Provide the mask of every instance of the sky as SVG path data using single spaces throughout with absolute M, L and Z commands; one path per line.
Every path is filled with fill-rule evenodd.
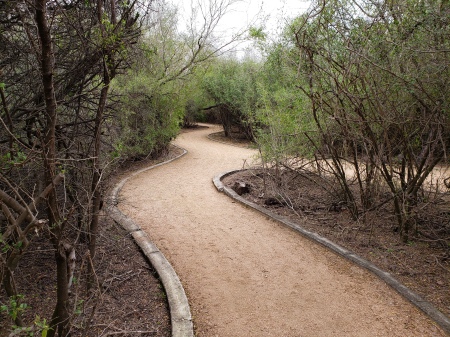
M 285 23 L 288 18 L 292 18 L 305 11 L 309 7 L 309 2 L 302 0 L 243 0 L 236 3 L 231 7 L 230 12 L 225 15 L 223 19 L 222 25 L 226 27 L 240 28 L 256 19 L 255 18 L 260 17 L 268 30 L 272 30 L 279 26 L 278 23 Z
M 275 34 L 279 28 L 284 26 L 288 19 L 292 18 L 306 11 L 310 5 L 310 1 L 306 0 L 237 0 L 229 7 L 226 14 L 221 18 L 219 26 L 217 27 L 216 34 L 221 36 L 228 35 L 243 29 L 250 25 L 257 27 L 263 26 L 266 33 Z M 191 12 L 192 4 L 199 0 L 170 0 L 175 5 L 182 9 L 180 13 L 185 19 L 189 18 Z M 180 29 L 182 29 L 183 24 L 181 20 Z M 201 0 L 199 1 L 212 1 L 210 0 Z

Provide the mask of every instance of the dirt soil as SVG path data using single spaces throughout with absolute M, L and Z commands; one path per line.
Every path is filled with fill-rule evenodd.
M 143 173 L 128 181 L 121 193 L 119 207 L 142 227 L 174 266 L 186 290 L 192 310 L 196 337 L 280 336 L 288 337 L 313 336 L 446 336 L 426 316 L 373 275 L 253 210 L 244 207 L 216 191 L 211 179 L 221 172 L 255 165 L 256 150 L 212 142 L 207 135 L 221 130 L 215 127 L 182 133 L 174 142 L 190 152 L 179 160 Z M 303 218 L 304 222 L 313 221 Z
M 75 314 L 72 318 L 73 324 L 72 336 L 94 337 L 107 336 L 117 336 L 168 337 L 172 335 L 167 300 L 161 284 L 155 272 L 132 239 L 123 229 L 112 221 L 107 215 L 103 214 L 101 218 L 101 232 L 98 238 L 98 246 L 95 261 L 95 270 L 97 277 L 97 285 L 88 300 L 82 301 L 80 295 L 85 295 L 85 284 L 75 282 L 71 297 L 71 305 L 76 306 Z M 49 320 L 55 305 L 55 289 L 54 250 L 47 240 L 41 235 L 32 242 L 16 273 L 17 286 L 20 294 L 25 296 L 23 302 L 29 305 L 23 316 L 26 326 L 31 326 L 36 315 Z M 140 168 L 168 159 L 180 152 L 177 148 L 170 153 L 163 156 L 158 160 L 146 160 L 139 162 L 126 164 L 113 178 L 110 183 L 112 185 L 125 175 Z M 87 260 L 86 247 L 78 246 L 77 253 L 76 279 L 80 279 L 80 273 L 85 273 Z M 12 323 L 4 313 L 0 312 L 0 336 L 9 336 L 8 328 Z M 0 304 L 7 303 L 6 296 L 1 287 L 0 296 Z

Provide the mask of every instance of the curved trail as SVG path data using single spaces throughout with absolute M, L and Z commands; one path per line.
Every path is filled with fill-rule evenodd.
M 121 192 L 119 208 L 136 221 L 165 255 L 180 277 L 190 302 L 197 337 L 254 337 L 274 336 L 278 337 L 325 336 L 446 336 L 430 320 L 376 277 L 260 214 L 237 203 L 217 192 L 212 183 L 212 178 L 220 172 L 241 168 L 245 162 L 250 163 L 255 151 L 213 142 L 206 138 L 208 134 L 220 130 L 213 127 L 181 134 L 174 143 L 190 151 L 183 158 L 141 174 L 129 180 Z

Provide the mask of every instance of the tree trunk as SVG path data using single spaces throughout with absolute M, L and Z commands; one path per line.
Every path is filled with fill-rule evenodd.
M 45 128 L 44 141 L 42 145 L 46 185 L 51 185 L 56 172 L 56 137 L 55 133 L 57 121 L 56 100 L 54 88 L 54 80 L 53 73 L 54 57 L 50 29 L 47 19 L 46 6 L 46 0 L 35 0 L 36 15 L 35 17 L 38 29 L 38 33 L 41 50 L 41 63 L 42 79 L 45 101 L 46 124 Z M 63 229 L 57 203 L 56 191 L 53 187 L 47 198 L 47 213 L 51 230 L 51 241 L 56 251 L 55 256 L 57 271 L 57 301 L 50 325 L 52 327 L 47 336 L 54 337 L 57 330 L 60 336 L 66 336 L 66 333 L 69 321 L 68 300 L 68 290 L 66 258 L 61 246 L 61 239 Z
M 92 216 L 89 228 L 89 250 L 92 262 L 95 256 L 96 244 L 96 238 L 98 234 L 99 218 L 99 214 L 102 203 L 101 178 L 101 161 L 100 157 L 101 153 L 101 131 L 106 103 L 108 95 L 110 82 L 114 75 L 114 68 L 109 69 L 108 64 L 114 63 L 111 51 L 105 51 L 103 61 L 103 78 L 104 86 L 101 91 L 95 119 L 94 136 L 93 170 L 93 175 L 91 187 L 92 197 L 92 206 L 91 210 Z M 105 39 L 106 33 L 103 24 L 101 20 L 103 12 L 103 5 L 101 0 L 97 0 L 97 12 L 99 23 L 101 24 L 102 34 Z M 111 22 L 114 26 L 116 23 L 116 13 L 114 1 L 111 0 Z M 90 288 L 92 284 L 92 276 L 93 268 L 92 264 L 89 264 L 89 278 L 88 287 Z
M 91 210 L 92 214 L 89 231 L 89 250 L 92 261 L 94 259 L 96 247 L 96 238 L 98 234 L 99 214 L 102 202 L 102 196 L 100 182 L 101 184 L 101 174 L 100 159 L 99 157 L 101 153 L 101 128 L 103 119 L 103 115 L 109 88 L 109 78 L 102 89 L 96 116 L 95 125 L 95 130 L 93 162 L 93 175 L 91 187 L 92 195 L 92 206 Z M 92 266 L 90 265 L 89 269 L 92 273 Z

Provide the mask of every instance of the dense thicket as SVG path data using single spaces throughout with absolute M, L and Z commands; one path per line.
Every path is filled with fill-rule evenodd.
M 109 133 L 106 128 L 111 117 L 107 111 L 109 88 L 111 81 L 122 68 L 126 54 L 137 41 L 140 33 L 138 15 L 145 15 L 146 8 L 138 6 L 136 2 L 94 1 L 69 2 L 34 0 L 0 2 L 1 31 L 0 40 L 0 74 L 2 105 L 1 149 L 0 196 L 2 213 L 0 242 L 2 246 L 0 280 L 10 301 L 1 307 L 16 322 L 16 334 L 27 328 L 20 315 L 22 297 L 15 281 L 15 272 L 34 235 L 45 235 L 51 243 L 55 252 L 56 278 L 56 302 L 53 315 L 48 321 L 37 320 L 32 328 L 43 331 L 49 336 L 70 334 L 72 308 L 69 292 L 74 278 L 75 248 L 82 242 L 87 245 L 91 262 L 94 257 L 100 210 L 103 202 L 102 178 L 108 155 L 102 148 L 103 142 L 108 139 Z
M 226 136 L 230 135 L 234 128 L 236 132 L 241 132 L 246 138 L 250 140 L 254 139 L 254 114 L 258 100 L 257 98 L 256 77 L 257 71 L 256 64 L 249 60 L 245 62 L 240 62 L 230 59 L 231 60 L 218 61 L 215 65 L 203 79 L 202 85 L 206 93 L 214 103 L 214 106 L 219 112 L 220 117 Z
M 438 165 L 447 163 L 447 153 L 450 144 L 449 113 L 450 3 L 446 1 L 411 1 L 405 0 L 383 1 L 326 0 L 313 2 L 310 10 L 285 26 L 282 35 L 270 41 L 260 29 L 252 29 L 251 34 L 257 40 L 263 55 L 262 61 L 251 66 L 257 71 L 248 71 L 248 61 L 222 63 L 220 67 L 205 79 L 206 92 L 218 103 L 228 107 L 227 118 L 223 118 L 225 130 L 231 127 L 226 124 L 251 125 L 265 163 L 274 165 L 277 173 L 282 166 L 297 170 L 318 170 L 332 182 L 328 188 L 346 204 L 355 219 L 364 219 L 365 212 L 387 203 L 391 204 L 401 238 L 404 242 L 421 231 L 416 217 L 423 202 L 442 197 L 447 191 L 446 176 Z M 430 236 L 446 247 L 449 239 L 449 227 L 445 220 Z
M 416 235 L 418 230 L 414 219 L 415 207 L 419 202 L 430 198 L 430 192 L 444 189 L 443 179 L 431 181 L 430 175 L 437 164 L 445 162 L 449 142 L 449 41 L 450 31 L 449 22 L 450 6 L 447 1 L 426 1 L 352 2 L 329 1 L 317 4 L 313 11 L 298 19 L 289 27 L 287 32 L 298 55 L 299 88 L 308 99 L 318 134 L 308 136 L 320 157 L 336 178 L 355 217 L 374 206 L 373 202 L 380 186 L 388 188 L 401 237 L 406 243 L 413 230 Z M 358 187 L 359 201 L 349 184 L 353 179 Z

